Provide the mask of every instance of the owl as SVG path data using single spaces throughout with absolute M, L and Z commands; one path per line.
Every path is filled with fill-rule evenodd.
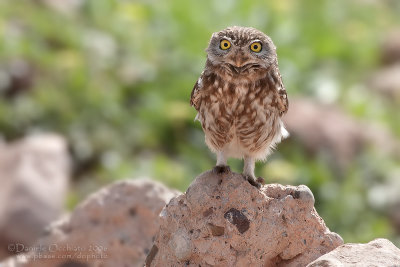
M 220 174 L 231 171 L 226 161 L 229 157 L 244 159 L 243 176 L 253 185 L 257 187 L 261 186 L 254 173 L 255 161 L 265 160 L 275 146 L 284 138 L 288 136 L 281 119 L 288 109 L 288 98 L 278 67 L 276 48 L 271 39 L 264 33 L 254 28 L 233 26 L 212 34 L 207 50 L 207 58 L 204 70 L 195 84 L 191 94 L 190 104 L 197 110 L 196 120 L 200 120 L 205 136 L 205 141 L 210 150 L 217 154 L 217 162 L 213 170 Z

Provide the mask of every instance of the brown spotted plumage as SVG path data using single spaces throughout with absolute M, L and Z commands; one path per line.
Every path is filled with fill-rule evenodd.
M 288 100 L 278 67 L 276 49 L 271 39 L 263 33 L 253 28 L 237 27 L 231 27 L 213 34 L 207 49 L 207 59 L 205 68 L 192 90 L 190 103 L 198 112 L 196 118 L 200 121 L 205 134 L 206 143 L 211 150 L 217 154 L 217 170 L 222 171 L 227 170 L 227 157 L 244 158 L 245 163 L 243 173 L 252 184 L 256 185 L 254 171 L 255 160 L 264 160 L 275 145 L 281 141 L 282 137 L 286 137 L 287 133 L 280 118 L 288 111 Z

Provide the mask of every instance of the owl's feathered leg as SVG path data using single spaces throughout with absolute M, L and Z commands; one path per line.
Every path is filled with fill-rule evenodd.
M 213 171 L 217 173 L 217 174 L 228 173 L 231 171 L 229 166 L 227 164 L 227 159 L 226 154 L 222 151 L 218 151 L 217 154 L 217 161 L 216 165 L 213 170 Z
M 249 176 L 255 179 L 254 171 L 255 167 L 255 162 L 254 158 L 253 158 L 249 156 L 245 156 L 244 159 L 244 164 L 243 173 L 245 176 Z
M 222 151 L 218 151 L 217 156 L 217 161 L 216 165 L 219 166 L 227 166 L 227 159 L 226 154 Z
M 255 166 L 255 162 L 254 158 L 247 155 L 244 158 L 244 163 L 243 174 L 246 179 L 252 185 L 258 188 L 262 187 L 261 186 L 261 183 L 256 178 L 254 172 Z

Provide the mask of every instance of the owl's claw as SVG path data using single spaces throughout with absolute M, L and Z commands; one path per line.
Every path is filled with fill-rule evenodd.
M 222 174 L 226 173 L 227 174 L 231 172 L 230 167 L 226 165 L 218 165 L 213 168 L 213 172 L 214 172 L 219 175 Z
M 262 185 L 266 184 L 265 183 L 265 179 L 261 177 L 258 177 L 256 181 Z
M 256 180 L 252 177 L 248 175 L 245 175 L 244 178 L 252 185 L 259 189 L 261 188 L 262 184 L 266 183 L 265 182 L 263 178 L 259 177 Z

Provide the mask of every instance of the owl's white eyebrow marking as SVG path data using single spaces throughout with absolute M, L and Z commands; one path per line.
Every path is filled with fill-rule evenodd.
M 225 39 L 231 42 L 232 44 L 232 39 L 231 38 L 227 36 L 224 36 L 220 39 L 223 40 Z

